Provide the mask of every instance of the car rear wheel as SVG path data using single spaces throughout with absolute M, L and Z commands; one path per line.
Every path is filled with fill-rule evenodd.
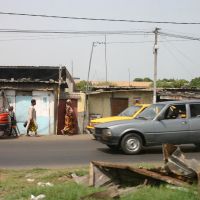
M 141 151 L 142 147 L 142 140 L 140 136 L 134 133 L 126 135 L 125 135 L 122 140 L 121 143 L 121 147 L 124 153 L 129 154 L 133 154 L 131 155 L 137 154 Z

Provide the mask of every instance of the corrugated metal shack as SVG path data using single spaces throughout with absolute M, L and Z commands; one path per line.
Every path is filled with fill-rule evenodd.
M 23 126 L 24 121 L 27 119 L 28 109 L 32 98 L 36 99 L 37 103 L 36 107 L 37 115 L 37 120 L 39 128 L 38 133 L 42 135 L 48 135 L 57 133 L 57 129 L 61 129 L 57 125 L 63 126 L 63 124 L 59 123 L 59 117 L 63 119 L 63 116 L 58 116 L 59 111 L 58 104 L 59 106 L 58 99 L 65 98 L 66 94 L 72 92 L 74 88 L 74 83 L 73 79 L 68 71 L 66 67 L 42 66 L 0 66 L 0 89 L 3 90 L 7 98 L 9 104 L 13 106 L 16 114 L 17 122 L 18 127 L 21 133 L 25 133 L 25 129 Z

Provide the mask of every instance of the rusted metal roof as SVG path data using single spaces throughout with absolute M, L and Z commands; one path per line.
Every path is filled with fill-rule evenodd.
M 59 78 L 59 73 L 60 67 L 55 66 L 0 66 L 0 81 L 3 82 L 7 81 L 12 82 L 41 82 L 45 81 L 50 82 L 58 82 Z M 72 78 L 67 69 L 65 68 L 67 67 L 61 67 L 61 77 L 64 82 L 66 79 L 67 78 L 72 80 Z

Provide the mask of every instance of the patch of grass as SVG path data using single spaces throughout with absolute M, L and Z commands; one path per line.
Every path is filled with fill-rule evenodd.
M 65 183 L 61 184 L 57 184 L 52 187 L 43 187 L 35 186 L 27 188 L 18 192 L 14 194 L 10 194 L 6 196 L 5 195 L 5 200 L 26 200 L 30 198 L 31 194 L 32 194 L 35 196 L 37 196 L 41 194 L 43 194 L 47 197 L 44 199 L 53 200 L 57 200 L 55 199 L 64 200 L 73 200 L 80 199 L 81 196 L 91 193 L 96 190 L 93 188 L 88 188 L 81 185 L 79 185 L 75 183 Z
M 94 192 L 105 190 L 102 188 L 95 188 L 77 184 L 70 178 L 70 173 L 75 173 L 80 176 L 88 174 L 88 168 L 78 169 L 73 170 L 71 169 L 43 169 L 35 168 L 37 169 L 19 170 L 0 170 L 0 200 L 25 200 L 30 199 L 32 193 L 35 196 L 42 194 L 46 195 L 46 200 L 76 200 L 83 196 L 90 194 Z M 196 191 L 196 186 L 190 188 L 186 191 L 176 190 L 168 188 L 163 185 L 159 187 L 154 187 L 146 186 L 135 191 L 135 192 L 125 196 L 121 197 L 121 200 L 128 200 L 132 199 L 137 200 L 170 200 L 174 199 L 179 200 L 199 200 L 198 195 Z M 47 186 L 43 187 L 37 185 L 38 182 L 49 182 L 53 184 L 52 188 Z M 28 182 L 27 179 L 34 179 L 34 182 Z
M 194 188 L 187 189 L 189 190 L 187 191 L 175 190 L 168 188 L 167 188 L 164 186 L 157 187 L 153 187 L 147 186 L 149 187 L 144 187 L 140 189 L 134 193 L 126 196 L 126 197 L 123 198 L 123 200 L 128 200 L 132 199 L 137 200 L 175 200 L 199 200 L 198 194 L 196 192 Z

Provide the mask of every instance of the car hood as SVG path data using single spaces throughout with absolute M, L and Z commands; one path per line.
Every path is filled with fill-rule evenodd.
M 95 124 L 95 128 L 110 128 L 116 126 L 114 127 L 119 126 L 124 126 L 128 125 L 127 126 L 131 125 L 132 127 L 136 126 L 137 128 L 137 126 L 145 123 L 149 120 L 135 119 L 131 119 L 133 120 L 126 120 L 114 121 L 100 124 L 96 125 Z
M 132 117 L 124 116 L 111 116 L 113 117 L 109 117 L 99 118 L 91 120 L 92 123 L 104 123 L 113 121 L 128 120 L 132 119 Z

